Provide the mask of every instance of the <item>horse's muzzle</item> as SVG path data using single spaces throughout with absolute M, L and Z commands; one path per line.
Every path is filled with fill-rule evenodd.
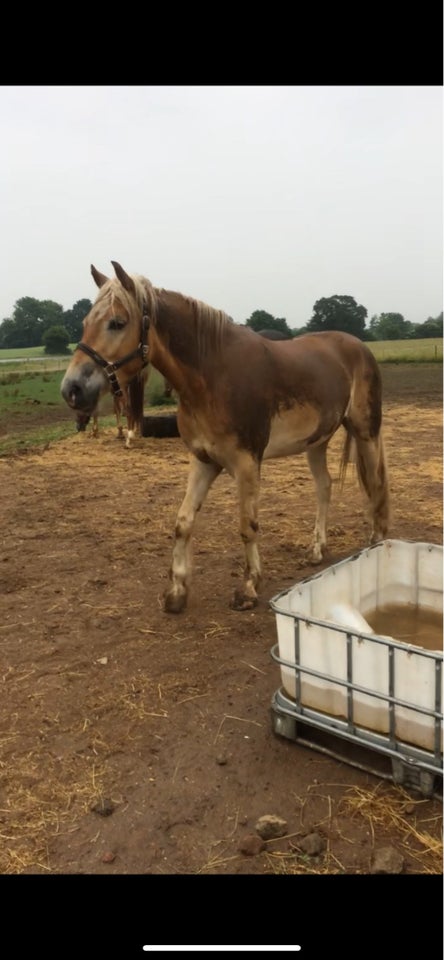
M 68 367 L 60 387 L 62 396 L 70 408 L 74 410 L 80 411 L 85 414 L 90 414 L 95 410 L 101 393 L 106 389 L 107 383 L 101 370 L 92 364 L 86 364 L 81 368 L 76 368 L 71 374 Z

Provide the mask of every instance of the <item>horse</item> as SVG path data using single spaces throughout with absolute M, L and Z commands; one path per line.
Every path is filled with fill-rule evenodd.
M 287 334 L 282 331 L 276 329 L 270 328 L 272 329 L 263 329 L 257 332 L 259 335 L 265 338 L 272 340 L 286 340 L 290 339 Z
M 144 418 L 143 411 L 145 386 L 149 376 L 149 367 L 144 367 L 140 373 L 135 376 L 119 394 L 114 396 L 113 403 L 117 426 L 117 439 L 124 439 L 124 429 L 122 425 L 122 417 L 126 415 L 127 425 L 126 432 L 125 447 L 129 448 L 132 440 L 136 436 L 143 436 Z M 98 420 L 98 406 L 94 411 L 90 414 L 78 411 L 76 417 L 76 428 L 78 432 L 84 431 L 92 418 L 93 422 L 91 433 L 95 438 L 99 435 Z
M 236 324 L 226 313 L 182 293 L 154 287 L 148 279 L 138 274 L 129 275 L 117 261 L 111 261 L 115 275 L 112 279 L 90 266 L 100 292 L 84 320 L 83 339 L 75 350 L 61 384 L 61 394 L 73 410 L 89 413 L 95 409 L 100 395 L 111 387 L 113 376 L 124 387 L 148 360 L 172 385 L 178 397 L 177 425 L 190 456 L 186 493 L 177 514 L 169 580 L 162 604 L 167 613 L 180 613 L 187 607 L 192 573 L 191 550 L 194 521 L 214 481 L 224 469 L 236 481 L 245 567 L 243 582 L 235 591 L 230 606 L 237 611 L 250 610 L 257 605 L 262 570 L 258 547 L 258 503 L 262 463 L 268 459 L 305 453 L 314 480 L 317 502 L 312 547 L 312 562 L 321 563 L 327 549 L 327 521 L 331 491 L 331 478 L 327 466 L 327 446 L 340 427 L 346 428 L 340 467 L 340 480 L 344 478 L 352 442 L 357 448 L 357 474 L 369 504 L 372 544 L 387 536 L 389 520 L 389 496 L 388 473 L 382 431 L 382 386 L 379 366 L 367 345 L 349 333 L 334 331 L 311 333 L 287 340 L 274 341 L 261 337 L 247 326 Z

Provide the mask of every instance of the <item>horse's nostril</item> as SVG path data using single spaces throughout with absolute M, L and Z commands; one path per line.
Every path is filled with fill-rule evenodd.
M 75 401 L 77 397 L 81 394 L 82 391 L 80 385 L 74 382 L 75 383 L 71 383 L 69 390 L 69 399 L 73 401 Z

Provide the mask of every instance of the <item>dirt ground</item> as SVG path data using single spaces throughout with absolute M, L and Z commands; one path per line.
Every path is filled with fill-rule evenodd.
M 279 667 L 269 654 L 277 639 L 275 619 L 267 601 L 296 581 L 319 571 L 306 560 L 316 510 L 313 483 L 303 456 L 264 464 L 260 508 L 260 547 L 264 576 L 259 607 L 253 612 L 236 613 L 228 605 L 243 566 L 234 485 L 225 475 L 216 482 L 197 521 L 194 542 L 194 575 L 188 612 L 176 617 L 162 612 L 162 594 L 167 582 L 176 513 L 185 490 L 188 456 L 180 439 L 140 439 L 128 452 L 108 428 L 96 439 L 74 431 L 71 437 L 42 449 L 1 458 L 2 507 L 0 660 L 2 689 L 0 704 L 0 874 L 291 874 L 442 873 L 442 805 L 439 793 L 429 800 L 388 780 L 272 733 L 270 700 L 280 685 Z M 432 365 L 383 366 L 385 432 L 394 507 L 390 537 L 442 543 L 442 366 Z M 366 507 L 352 471 L 342 492 L 333 485 L 327 565 L 364 548 L 369 533 Z M 260 839 L 255 823 L 266 814 L 283 819 L 280 838 Z M 58 417 L 73 418 L 69 410 L 40 409 L 42 423 Z M 331 443 L 330 470 L 336 479 L 340 436 Z M 377 864 L 383 848 L 391 848 L 385 867 Z

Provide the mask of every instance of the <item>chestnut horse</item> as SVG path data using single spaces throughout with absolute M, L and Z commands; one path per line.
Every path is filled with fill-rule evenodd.
M 261 571 L 258 547 L 258 502 L 262 461 L 267 459 L 306 453 L 315 484 L 317 507 L 312 548 L 313 562 L 321 562 L 326 548 L 331 479 L 327 466 L 327 446 L 341 425 L 347 431 L 340 468 L 343 477 L 354 441 L 358 477 L 369 501 L 372 543 L 385 537 L 389 528 L 389 488 L 381 428 L 382 414 L 380 367 L 366 344 L 349 334 L 336 331 L 308 334 L 287 340 L 267 340 L 248 327 L 235 323 L 225 313 L 181 293 L 153 287 L 149 280 L 139 275 L 128 275 L 118 262 L 111 261 L 116 275 L 111 279 L 90 267 L 100 292 L 84 321 L 83 339 L 74 352 L 61 385 L 62 396 L 73 409 L 88 414 L 96 409 L 99 397 L 117 381 L 123 389 L 148 361 L 171 383 L 178 397 L 177 426 L 191 456 L 186 493 L 177 515 L 169 585 L 164 595 L 164 610 L 177 614 L 186 608 L 191 576 L 191 538 L 196 515 L 220 471 L 226 470 L 236 481 L 240 513 L 240 535 L 244 546 L 245 572 L 242 586 L 236 590 L 231 605 L 236 610 L 252 609 L 257 603 Z
M 113 402 L 117 425 L 117 439 L 124 439 L 125 435 L 121 417 L 125 416 L 127 421 L 125 447 L 129 448 L 132 439 L 136 436 L 141 436 L 143 431 L 143 423 L 144 393 L 149 374 L 148 366 L 146 367 L 130 381 L 120 395 L 114 397 Z M 99 419 L 98 407 L 90 414 L 78 411 L 76 417 L 76 431 L 85 431 L 87 426 L 91 419 L 93 420 L 91 435 L 96 438 L 99 434 L 98 417 Z

